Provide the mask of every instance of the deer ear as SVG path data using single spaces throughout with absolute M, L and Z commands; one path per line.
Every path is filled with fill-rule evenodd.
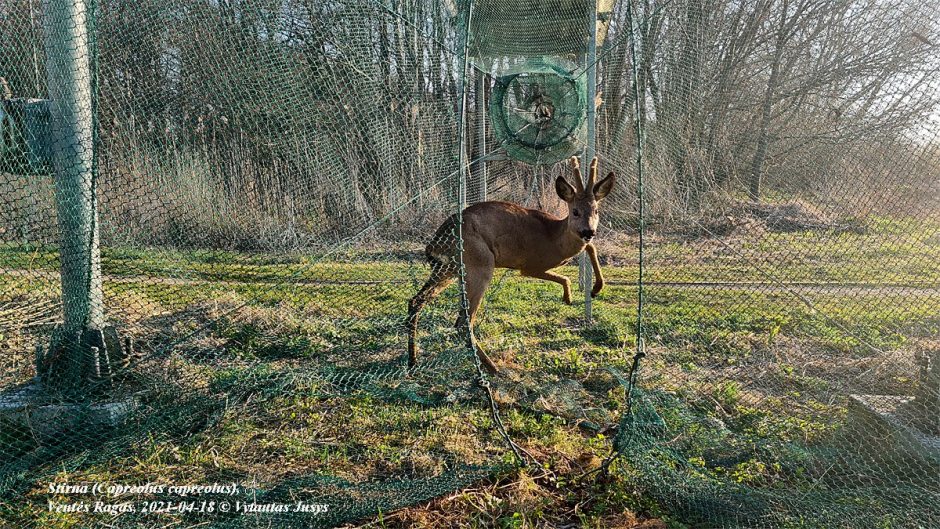
M 615 182 L 615 175 L 612 171 L 602 180 L 595 185 L 593 189 L 594 198 L 599 201 L 608 195 L 612 189 Z
M 563 176 L 557 176 L 555 183 L 555 188 L 557 193 L 561 199 L 567 202 L 571 202 L 575 200 L 576 196 L 576 191 L 566 180 Z

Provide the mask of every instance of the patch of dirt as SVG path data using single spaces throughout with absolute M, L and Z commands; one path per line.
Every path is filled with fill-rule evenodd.
M 769 231 L 765 221 L 761 219 L 742 212 L 737 214 L 729 214 L 701 221 L 697 226 L 693 226 L 690 231 L 693 238 L 712 237 L 736 237 L 759 238 Z
M 538 460 L 527 470 L 515 471 L 494 480 L 488 480 L 419 505 L 402 509 L 353 524 L 340 526 L 344 529 L 471 527 L 538 527 L 564 529 L 573 529 L 579 527 L 601 527 L 613 529 L 665 529 L 669 526 L 662 520 L 624 508 L 622 497 L 608 496 L 598 490 L 593 479 L 579 479 L 587 472 L 594 471 L 601 462 L 595 454 L 587 452 L 575 457 L 551 449 L 541 450 L 526 446 L 527 451 Z M 590 514 L 603 508 L 607 512 L 602 515 Z M 615 483 L 615 487 L 624 487 L 624 483 Z M 558 485 L 563 481 L 567 484 L 562 487 Z
M 860 219 L 836 217 L 805 201 L 795 200 L 777 203 L 755 202 L 735 202 L 722 211 L 717 211 L 697 219 L 688 219 L 668 233 L 688 239 L 713 238 L 759 238 L 768 233 L 783 233 L 817 231 L 864 234 L 868 229 Z
M 770 232 L 828 231 L 859 233 L 865 233 L 866 228 L 858 219 L 842 219 L 834 218 L 813 205 L 803 201 L 791 201 L 780 203 L 767 203 L 751 202 L 739 204 L 736 208 L 740 213 L 762 221 Z

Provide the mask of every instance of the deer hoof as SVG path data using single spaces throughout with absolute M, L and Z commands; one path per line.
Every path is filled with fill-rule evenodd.
M 479 358 L 481 362 L 482 367 L 491 375 L 498 375 L 498 369 L 496 365 L 493 361 L 482 349 L 477 346 L 477 353 Z

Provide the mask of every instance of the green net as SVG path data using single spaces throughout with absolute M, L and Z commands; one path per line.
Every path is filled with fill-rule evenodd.
M 935 527 L 940 524 L 940 85 L 940 8 L 906 0 L 631 1 L 211 0 L 0 0 L 0 527 L 324 527 L 358 523 L 395 526 Z M 577 174 L 565 159 L 582 157 Z
M 512 159 L 532 164 L 553 164 L 580 153 L 583 146 L 585 133 L 584 120 L 587 105 L 586 88 L 583 75 L 575 78 L 574 70 L 552 60 L 529 60 L 512 72 L 507 72 L 496 78 L 490 106 L 494 136 Z

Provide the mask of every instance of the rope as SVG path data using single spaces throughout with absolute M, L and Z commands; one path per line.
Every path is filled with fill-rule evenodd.
M 498 433 L 514 454 L 519 465 L 523 467 L 527 466 L 527 460 L 522 454 L 522 449 L 511 439 L 501 418 L 490 383 L 483 369 L 481 355 L 483 354 L 473 336 L 466 285 L 466 268 L 464 262 L 464 242 L 462 237 L 463 211 L 459 211 L 456 217 L 455 235 L 458 247 L 458 272 L 460 292 L 461 316 L 466 328 L 462 329 L 466 334 L 467 345 L 476 369 L 478 386 L 483 390 L 489 405 L 491 417 Z M 466 145 L 464 141 L 466 126 L 466 80 L 469 61 L 467 50 L 473 10 L 473 0 L 467 0 L 466 6 L 461 6 L 462 19 L 461 24 L 462 39 L 459 50 L 461 63 L 459 82 L 460 102 L 460 115 L 458 119 L 459 170 L 458 175 L 458 207 L 462 208 L 466 200 L 467 173 L 471 164 L 467 160 Z
M 632 362 L 625 391 L 625 410 L 620 422 L 621 427 L 616 435 L 611 453 L 601 465 L 601 475 L 606 474 L 610 466 L 623 452 L 628 444 L 624 438 L 627 433 L 624 427 L 626 420 L 632 416 L 635 390 L 638 380 L 641 361 L 645 356 L 644 323 L 645 299 L 644 285 L 645 265 L 645 210 L 643 156 L 644 130 L 641 118 L 641 87 L 639 86 L 633 4 L 630 0 L 627 7 L 627 16 L 630 27 L 630 46 L 635 105 L 634 126 L 636 137 L 636 158 L 639 225 L 639 257 L 637 289 L 636 349 Z M 630 429 L 629 434 L 631 438 L 635 430 Z

